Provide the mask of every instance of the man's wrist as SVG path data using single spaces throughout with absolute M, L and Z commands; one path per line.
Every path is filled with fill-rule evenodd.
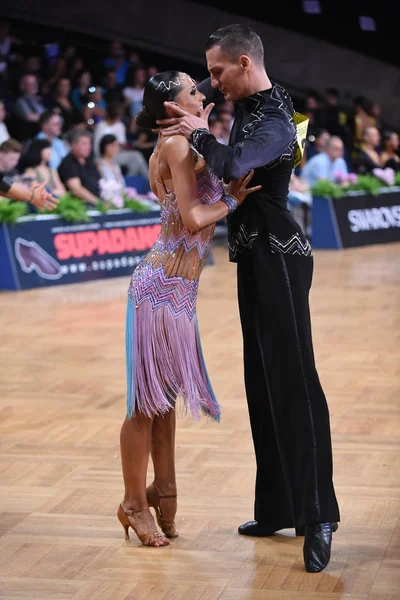
M 4 194 L 8 193 L 10 189 L 14 182 L 13 178 L 8 175 L 4 175 L 6 176 L 0 177 L 0 193 L 4 193 Z
M 200 148 L 201 143 L 205 136 L 210 135 L 210 131 L 206 128 L 198 128 L 193 131 L 190 135 L 189 141 L 196 150 L 199 150 Z

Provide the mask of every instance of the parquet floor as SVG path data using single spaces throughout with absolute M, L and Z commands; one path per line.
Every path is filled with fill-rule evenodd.
M 179 490 L 178 538 L 166 549 L 148 549 L 133 539 L 127 544 L 115 513 L 123 492 L 119 453 L 119 431 L 125 409 L 124 323 L 127 278 L 21 292 L 0 293 L 0 598 L 27 600 L 309 600 L 392 600 L 400 598 L 400 274 L 400 248 L 398 244 L 341 251 L 316 251 L 311 302 L 316 360 L 331 412 L 336 488 L 341 509 L 341 527 L 334 537 L 332 562 L 321 575 L 303 572 L 302 538 L 294 538 L 290 531 L 265 539 L 250 539 L 237 535 L 237 525 L 253 516 L 254 456 L 243 389 L 241 336 L 236 299 L 235 270 L 222 247 L 214 248 L 215 265 L 205 268 L 200 285 L 198 312 L 203 348 L 214 389 L 224 410 L 221 424 L 180 419 L 177 434 L 177 471 Z

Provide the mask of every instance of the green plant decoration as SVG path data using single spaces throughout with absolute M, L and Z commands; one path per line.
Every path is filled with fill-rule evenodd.
M 28 211 L 28 206 L 26 202 L 13 201 L 6 199 L 3 200 L 0 200 L 0 223 L 14 224 L 17 220 L 17 219 L 26 215 Z

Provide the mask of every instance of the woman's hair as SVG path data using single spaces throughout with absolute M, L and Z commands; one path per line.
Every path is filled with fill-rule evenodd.
M 392 135 L 396 133 L 394 130 L 384 130 L 381 137 L 381 142 L 384 147 L 391 139 Z
M 22 155 L 21 160 L 22 165 L 23 169 L 32 168 L 36 167 L 41 164 L 42 159 L 41 154 L 43 149 L 51 147 L 50 142 L 46 139 L 34 139 L 28 148 L 26 152 Z
M 101 156 L 105 156 L 106 147 L 111 144 L 115 142 L 117 139 L 115 135 L 111 134 L 105 134 L 101 139 L 99 145 L 99 151 Z
M 160 128 L 156 120 L 166 118 L 166 111 L 164 105 L 164 101 L 173 101 L 181 90 L 184 79 L 184 73 L 177 71 L 166 71 L 157 74 L 148 80 L 144 89 L 143 102 L 143 108 L 136 116 L 136 122 L 139 128 L 154 129 Z

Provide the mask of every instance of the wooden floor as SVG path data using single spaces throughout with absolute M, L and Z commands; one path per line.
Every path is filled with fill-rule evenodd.
M 0 598 L 32 600 L 183 600 L 313 599 L 392 600 L 400 598 L 400 273 L 400 245 L 388 245 L 341 251 L 317 251 L 311 301 L 316 361 L 331 411 L 335 481 L 342 519 L 340 529 L 334 537 L 332 561 L 322 574 L 306 574 L 303 569 L 302 538 L 294 538 L 291 530 L 271 538 L 251 539 L 237 535 L 237 525 L 253 516 L 254 457 L 242 380 L 241 336 L 236 299 L 235 266 L 228 262 L 225 248 L 214 249 L 215 265 L 205 268 L 200 285 L 198 312 L 204 352 L 213 386 L 224 411 L 221 424 L 180 419 L 177 434 L 177 470 L 179 491 L 178 538 L 168 548 L 152 549 L 141 546 L 135 538 L 127 544 L 115 513 L 123 492 L 119 452 L 119 431 L 125 410 L 124 320 L 127 278 L 20 292 L 0 293 L 1 368 L 0 374 Z

